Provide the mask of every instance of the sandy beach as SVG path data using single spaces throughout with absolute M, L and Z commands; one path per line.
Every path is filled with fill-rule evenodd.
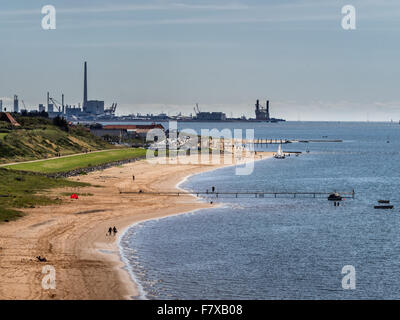
M 138 222 L 214 206 L 188 194 L 177 197 L 129 194 L 120 193 L 120 191 L 177 191 L 177 184 L 188 176 L 225 166 L 227 164 L 157 164 L 143 160 L 137 162 L 92 173 L 70 179 L 91 183 L 91 187 L 50 190 L 50 195 L 64 200 L 61 205 L 40 207 L 25 210 L 26 216 L 14 222 L 0 224 L 0 299 L 136 299 L 140 296 L 137 287 L 124 267 L 117 244 L 119 236 L 131 225 Z M 54 266 L 56 273 L 56 290 L 46 290 L 42 289 L 42 268 L 46 265 Z M 259 152 L 254 160 L 259 160 L 271 157 L 273 153 Z M 116 225 L 118 232 L 117 236 L 107 236 L 107 229 Z M 82 193 L 78 201 L 70 199 L 64 193 Z M 46 258 L 48 262 L 38 262 L 35 257 L 39 255 Z

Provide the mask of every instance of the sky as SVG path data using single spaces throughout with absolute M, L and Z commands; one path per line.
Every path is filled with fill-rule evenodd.
M 254 117 L 254 105 L 257 98 L 263 101 L 270 99 L 271 116 L 296 121 L 338 120 L 343 121 L 387 121 L 400 119 L 400 93 L 398 89 L 400 76 L 400 0 L 348 0 L 344 1 L 304 0 L 202 0 L 93 1 L 85 0 L 0 0 L 0 98 L 5 106 L 12 106 L 12 96 L 16 93 L 29 109 L 37 108 L 38 103 L 45 103 L 47 90 L 59 102 L 63 93 L 68 104 L 77 104 L 83 100 L 83 62 L 88 61 L 89 99 L 105 100 L 106 106 L 118 102 L 117 114 L 147 113 L 190 114 L 197 102 L 202 111 L 222 111 L 228 115 Z M 344 30 L 341 25 L 343 5 L 352 4 L 356 10 L 356 30 Z M 56 10 L 56 30 L 43 30 L 41 8 L 46 5 L 53 5 Z

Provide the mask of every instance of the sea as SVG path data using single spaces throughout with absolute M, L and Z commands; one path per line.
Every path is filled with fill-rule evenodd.
M 203 201 L 215 201 L 221 205 L 217 208 L 202 210 L 136 224 L 127 230 L 120 240 L 121 253 L 134 280 L 138 283 L 142 299 L 379 299 L 400 299 L 400 127 L 399 123 L 311 122 L 256 123 L 178 123 L 180 130 L 188 128 L 198 131 L 202 129 L 254 129 L 255 139 L 315 139 L 323 142 L 284 144 L 282 150 L 303 153 L 281 160 L 272 158 L 255 162 L 254 172 L 249 175 L 236 175 L 235 167 L 228 167 L 191 176 L 179 185 L 185 190 L 204 191 L 214 186 L 219 191 L 312 192 L 355 192 L 355 198 L 346 199 L 336 206 L 324 196 L 320 197 L 279 195 L 275 197 L 266 196 L 262 198 L 251 196 L 204 198 Z M 389 200 L 394 207 L 391 211 L 373 209 L 380 199 Z M 259 151 L 276 151 L 278 145 L 256 146 Z M 326 142 L 337 138 L 343 142 Z

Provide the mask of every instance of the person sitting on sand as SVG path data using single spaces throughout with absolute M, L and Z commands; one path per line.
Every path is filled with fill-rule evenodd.
M 116 227 L 114 225 L 113 229 L 114 235 L 115 236 L 117 232 L 118 232 Z

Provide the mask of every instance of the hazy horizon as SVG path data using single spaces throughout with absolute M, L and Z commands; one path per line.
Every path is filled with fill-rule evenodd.
M 400 3 L 394 0 L 332 1 L 328 3 L 314 0 L 282 1 L 262 0 L 164 1 L 136 1 L 118 0 L 111 2 L 100 0 L 95 3 L 87 0 L 17 1 L 4 0 L 0 6 L 0 34 L 2 41 L 0 84 L 0 98 L 7 109 L 12 105 L 12 96 L 17 93 L 23 109 L 22 99 L 28 109 L 37 108 L 38 103 L 45 103 L 47 90 L 58 100 L 65 94 L 67 104 L 77 104 L 83 100 L 83 62 L 88 61 L 89 83 L 89 99 L 105 100 L 106 106 L 118 102 L 117 114 L 146 113 L 191 114 L 197 102 L 202 111 L 221 111 L 230 116 L 254 117 L 254 104 L 257 99 L 271 101 L 271 113 L 273 117 L 305 121 L 398 121 L 400 117 L 400 99 L 397 86 L 400 73 L 397 37 L 400 33 Z M 357 29 L 348 31 L 341 28 L 341 8 L 348 3 L 357 9 Z M 57 11 L 57 30 L 43 30 L 41 26 L 43 5 L 53 5 Z

